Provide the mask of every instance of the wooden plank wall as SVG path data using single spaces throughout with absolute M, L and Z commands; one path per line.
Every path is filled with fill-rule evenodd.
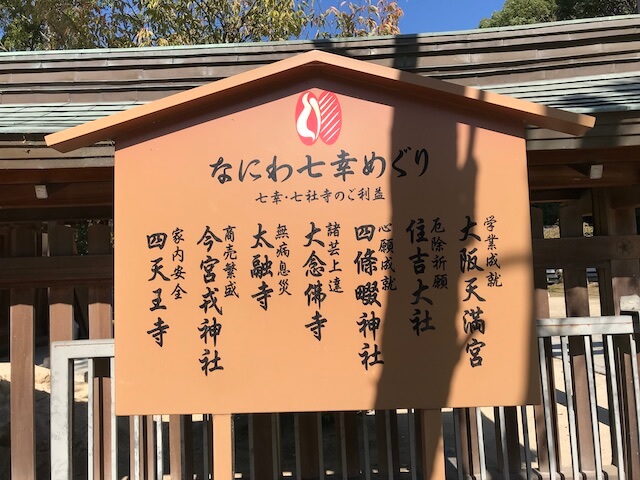
M 94 263 L 77 260 L 73 228 L 51 222 L 48 226 L 48 247 L 51 258 L 39 258 L 38 230 L 24 227 L 10 229 L 11 259 L 2 260 L 19 273 L 16 286 L 10 290 L 10 321 L 12 377 L 11 394 L 12 431 L 11 465 L 13 478 L 36 479 L 33 371 L 36 309 L 36 287 L 50 283 L 48 305 L 51 341 L 73 339 L 76 298 L 83 293 L 72 285 L 91 284 L 88 290 L 88 329 L 90 338 L 109 338 L 113 334 L 111 273 L 105 259 L 112 258 L 111 228 L 105 225 L 92 225 L 89 230 L 89 256 L 97 259 Z M 603 189 L 593 193 L 593 212 L 598 238 L 582 238 L 582 216 L 590 212 L 583 201 L 562 207 L 560 221 L 562 239 L 542 241 L 542 217 L 539 209 L 532 209 L 535 273 L 535 316 L 548 318 L 549 312 L 545 266 L 564 267 L 567 316 L 589 315 L 585 268 L 594 265 L 599 268 L 602 314 L 618 314 L 616 298 L 624 294 L 639 294 L 640 262 L 637 257 L 640 246 L 633 202 L 623 202 L 613 190 Z M 234 432 L 232 417 L 208 415 L 196 428 L 191 416 L 172 416 L 169 421 L 169 470 L 173 478 L 191 478 L 194 473 L 229 477 L 233 467 Z M 640 362 L 640 352 L 630 350 L 629 341 L 620 340 L 615 345 L 616 368 L 619 375 L 620 407 L 625 435 L 623 456 L 626 470 L 632 479 L 640 473 L 634 390 L 631 378 L 632 355 Z M 279 477 L 282 473 L 279 415 L 262 414 L 249 416 L 251 477 L 259 480 Z M 94 387 L 95 445 L 93 470 L 97 479 L 111 475 L 111 378 L 108 364 L 97 364 Z M 424 480 L 444 478 L 442 418 L 439 412 L 415 411 L 417 469 Z M 579 470 L 588 476 L 594 473 L 589 404 L 584 392 L 586 383 L 584 344 L 572 341 L 570 345 L 573 378 L 576 387 L 575 403 L 579 445 Z M 338 450 L 335 454 L 336 476 L 351 478 L 362 475 L 366 467 L 360 452 L 358 424 L 363 418 L 354 412 L 339 412 L 334 414 Z M 301 480 L 321 479 L 322 439 L 320 435 L 321 413 L 296 414 L 298 470 Z M 384 475 L 397 476 L 401 469 L 397 412 L 376 411 L 376 433 L 377 469 Z M 481 469 L 475 408 L 454 411 L 460 436 L 462 468 L 465 475 L 479 475 Z M 137 460 L 130 454 L 130 472 L 139 465 L 140 478 L 153 478 L 156 474 L 154 424 L 151 417 L 142 417 L 137 440 L 131 427 L 130 444 L 139 441 L 141 456 Z M 505 409 L 507 447 L 504 452 L 498 449 L 498 471 L 502 472 L 503 456 L 512 477 L 522 473 L 516 409 Z M 539 473 L 550 475 L 550 454 L 542 407 L 535 407 L 535 421 Z M 194 465 L 194 432 L 202 430 L 206 440 L 204 465 Z M 551 412 L 554 446 L 558 445 L 557 409 Z M 52 266 L 63 275 L 56 277 L 42 272 L 41 266 Z M 11 274 L 0 271 L 0 286 L 9 286 Z M 544 357 L 552 358 L 551 343 L 545 345 Z M 558 449 L 554 448 L 555 465 L 562 464 Z M 550 386 L 552 405 L 556 405 L 555 386 Z M 496 421 L 495 439 L 502 434 Z M 547 376 L 553 380 L 552 361 Z

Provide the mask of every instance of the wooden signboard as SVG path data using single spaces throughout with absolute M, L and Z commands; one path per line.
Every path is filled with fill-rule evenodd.
M 180 119 L 163 129 L 118 144 L 116 156 L 116 403 L 119 414 L 208 412 L 223 413 L 337 410 L 381 408 L 523 404 L 535 400 L 532 369 L 531 243 L 523 126 L 461 111 L 453 111 L 399 96 L 328 81 L 310 81 L 275 91 L 217 110 Z
M 595 119 L 320 52 L 311 52 L 47 137 L 47 142 L 64 152 L 106 138 L 115 138 L 115 291 L 116 411 L 118 415 L 148 414 L 276 412 L 515 405 L 537 402 L 538 391 L 532 301 L 531 243 L 524 129 L 525 122 L 574 134 L 585 132 Z

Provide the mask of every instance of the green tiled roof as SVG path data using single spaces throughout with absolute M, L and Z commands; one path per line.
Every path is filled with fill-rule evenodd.
M 640 110 L 640 72 L 528 82 L 499 85 L 485 87 L 486 90 L 579 113 L 592 113 L 618 111 Z M 125 102 L 82 103 L 0 104 L 0 132 L 5 134 L 14 133 L 52 133 L 143 104 L 142 100 Z
M 36 133 L 51 133 L 113 114 L 133 107 L 143 102 L 82 103 L 68 103 L 24 104 L 0 104 L 0 133 L 17 133 L 21 134 Z
M 485 87 L 485 89 L 498 93 L 578 113 L 592 113 L 616 111 L 640 110 L 640 71 L 631 73 L 613 74 L 597 76 L 527 82 L 518 84 L 507 84 Z

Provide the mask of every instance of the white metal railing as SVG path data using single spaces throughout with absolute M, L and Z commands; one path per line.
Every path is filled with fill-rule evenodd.
M 535 437 L 529 426 L 533 418 L 533 406 L 517 407 L 519 449 L 523 453 L 522 472 L 526 479 L 538 478 L 536 471 L 546 471 L 549 478 L 582 478 L 577 441 L 578 437 L 569 338 L 581 337 L 585 350 L 591 429 L 594 441 L 595 463 L 595 478 L 602 479 L 614 472 L 620 480 L 625 478 L 622 418 L 614 339 L 628 341 L 632 352 L 636 352 L 636 334 L 640 332 L 637 312 L 617 316 L 538 319 L 537 326 L 546 444 L 537 446 L 547 448 L 548 464 L 541 465 L 538 451 L 533 452 L 530 446 Z M 89 358 L 88 459 L 88 478 L 92 478 L 93 450 L 93 399 L 92 382 L 94 360 L 101 358 L 109 359 L 113 376 L 114 349 L 113 340 L 82 340 L 52 343 L 51 442 L 51 479 L 75 478 L 72 471 L 72 442 L 73 360 Z M 389 412 L 385 412 L 386 445 L 376 445 L 378 456 L 385 455 L 388 471 L 378 472 L 369 444 L 376 435 L 371 423 L 372 412 L 361 412 L 358 432 L 362 462 L 361 475 L 364 480 L 369 480 L 375 475 L 388 478 L 398 475 L 417 480 L 419 466 L 413 410 L 402 411 L 402 421 L 406 426 L 406 455 L 402 465 L 395 465 L 391 442 L 392 430 Z M 478 450 L 473 452 L 477 470 L 473 474 L 479 479 L 502 477 L 502 473 L 509 471 L 508 444 L 505 406 L 492 409 L 476 409 L 468 421 L 474 423 Z M 449 473 L 455 471 L 454 478 L 462 479 L 468 472 L 463 472 L 462 448 L 457 415 L 449 409 L 443 412 L 447 418 L 453 417 L 452 427 L 445 428 L 445 441 L 455 453 L 444 460 L 450 463 Z M 274 479 L 286 476 L 301 478 L 301 468 L 299 459 L 298 416 L 294 414 L 295 465 L 292 471 L 284 473 L 278 465 L 279 452 L 273 451 Z M 144 454 L 139 444 L 140 417 L 133 417 L 134 442 L 131 447 L 133 458 L 131 478 L 140 478 L 140 459 Z M 157 478 L 162 479 L 163 471 L 162 418 L 156 415 L 154 447 Z M 630 355 L 636 414 L 640 417 L 640 385 L 636 355 Z M 117 478 L 117 442 L 116 417 L 111 414 L 111 462 L 113 478 Z M 566 428 L 569 437 L 556 442 L 558 420 L 552 413 L 560 408 L 566 408 Z M 326 466 L 321 447 L 318 455 L 320 478 L 334 473 Z M 248 418 L 247 447 L 253 453 L 252 416 Z M 604 425 L 598 414 L 599 407 L 609 412 L 610 425 Z M 557 462 L 559 450 L 568 450 L 570 464 Z M 495 439 L 484 425 L 491 417 L 497 427 Z M 319 443 L 322 447 L 323 437 L 322 416 L 317 414 Z M 344 462 L 346 450 L 345 438 L 337 438 Z M 612 435 L 609 444 L 604 440 L 601 429 L 610 428 Z M 277 415 L 273 415 L 276 425 L 271 432 L 274 438 L 280 435 Z M 566 401 L 551 405 L 556 393 L 565 395 Z M 490 456 L 497 449 L 503 453 L 501 461 Z M 346 479 L 346 468 L 344 464 L 336 466 Z M 206 465 L 202 471 L 207 479 L 210 474 L 210 469 Z M 544 353 L 550 340 L 553 353 Z M 609 378 L 603 390 L 602 373 Z M 345 421 L 339 413 L 335 422 Z M 251 455 L 249 472 L 254 468 Z M 548 376 L 552 371 L 557 382 Z M 607 404 L 600 407 L 605 396 Z M 602 347 L 594 348 L 594 342 Z M 637 433 L 640 439 L 640 426 Z
M 113 373 L 114 353 L 114 344 L 113 339 L 101 339 L 97 340 L 83 340 L 56 342 L 51 344 L 51 413 L 50 417 L 51 447 L 51 478 L 63 480 L 74 478 L 72 467 L 72 445 L 73 423 L 72 404 L 74 400 L 74 359 L 89 359 L 88 384 L 89 388 L 88 429 L 88 445 L 89 465 L 93 465 L 93 384 L 95 359 L 102 358 L 109 359 Z M 117 435 L 113 434 L 111 438 L 111 456 L 112 472 L 116 472 Z M 112 433 L 116 431 L 116 419 L 112 408 L 111 428 Z M 90 479 L 93 474 L 93 469 L 89 468 L 88 473 Z M 114 404 L 114 388 L 112 394 L 111 403 Z

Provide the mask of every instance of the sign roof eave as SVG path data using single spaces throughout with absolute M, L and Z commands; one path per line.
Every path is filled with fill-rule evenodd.
M 484 109 L 489 114 L 503 116 L 517 121 L 574 135 L 582 135 L 595 124 L 595 117 L 574 113 L 470 87 L 454 84 L 383 66 L 316 50 L 305 53 L 176 94 L 124 111 L 46 136 L 47 145 L 61 152 L 68 152 L 103 140 L 112 139 L 145 125 L 164 120 L 179 113 L 186 112 L 195 105 L 222 99 L 253 87 L 256 83 L 281 81 L 286 78 L 313 69 L 327 75 L 356 80 L 365 80 L 368 84 L 398 89 L 445 102 L 453 106 Z

